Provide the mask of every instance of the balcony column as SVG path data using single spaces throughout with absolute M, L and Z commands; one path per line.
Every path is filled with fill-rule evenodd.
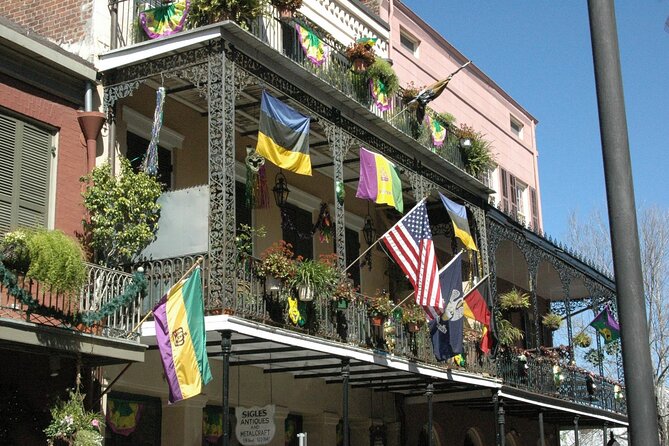
M 545 434 L 544 427 L 543 410 L 539 410 L 538 419 L 539 420 L 540 446 L 545 446 Z
M 343 397 L 342 407 L 343 429 L 343 446 L 349 446 L 349 388 L 350 366 L 350 360 L 347 358 L 342 360 L 342 375 L 343 381 L 342 385 Z
M 541 331 L 541 323 L 538 305 L 537 288 L 537 283 L 538 271 L 540 259 L 535 251 L 533 249 L 527 256 L 529 281 L 531 300 L 533 309 L 533 313 L 535 337 L 534 347 L 538 349 L 541 344 L 542 346 Z
M 493 394 L 493 403 L 495 431 L 496 443 L 495 441 L 496 446 L 505 446 L 505 412 L 503 407 L 503 403 L 499 398 L 498 394 Z
M 602 430 L 603 430 L 603 446 L 607 446 L 608 427 L 608 423 L 604 423 Z
M 353 138 L 340 127 L 335 124 L 323 121 L 322 125 L 327 137 L 333 160 L 334 180 L 335 226 L 334 224 L 335 238 L 335 248 L 338 255 L 337 260 L 337 266 L 342 271 L 348 266 L 346 260 L 345 219 L 344 198 L 344 180 L 343 163 L 351 146 Z
M 230 437 L 229 424 L 230 420 L 229 411 L 229 383 L 230 357 L 232 345 L 230 330 L 220 330 L 221 340 L 221 346 L 223 363 L 222 372 L 222 410 L 223 432 L 223 446 L 230 446 Z
M 489 273 L 489 262 L 488 243 L 484 210 L 479 207 L 466 202 L 464 204 L 473 217 L 475 224 L 478 237 L 476 239 L 478 251 L 477 260 L 478 265 L 477 270 L 479 277 L 482 277 Z
M 236 259 L 235 176 L 235 105 L 236 97 L 249 82 L 249 75 L 237 68 L 232 60 L 228 59 L 225 52 L 221 52 L 209 58 L 208 69 L 207 97 L 209 101 L 208 130 L 209 143 L 208 160 L 209 205 L 209 295 L 211 300 L 208 304 L 223 308 L 234 308 L 236 293 Z
M 428 442 L 428 446 L 433 446 L 432 438 L 433 422 L 433 404 L 432 399 L 434 392 L 434 386 L 432 382 L 428 382 L 425 393 L 427 398 L 428 414 L 428 425 L 427 432 Z
M 575 442 L 574 444 L 575 446 L 579 446 L 579 427 L 578 423 L 579 421 L 579 417 L 578 415 L 574 417 L 574 438 Z

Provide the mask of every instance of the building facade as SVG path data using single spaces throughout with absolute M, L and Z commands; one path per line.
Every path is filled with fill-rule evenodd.
M 66 72 L 68 78 L 99 83 L 99 108 L 108 120 L 96 152 L 98 165 L 109 161 L 117 170 L 123 157 L 139 165 L 152 138 L 157 93 L 165 92 L 157 154 L 158 177 L 165 189 L 156 240 L 139 255 L 135 264 L 148 284 L 136 301 L 101 321 L 108 329 L 87 337 L 100 343 L 123 337 L 141 357 L 98 362 L 101 389 L 108 392 L 101 407 L 115 420 L 119 403 L 135 414 L 124 430 L 113 420 L 105 432 L 106 444 L 298 444 L 297 433 L 306 433 L 310 445 L 368 444 L 557 445 L 561 428 L 626 426 L 619 351 L 607 351 L 594 331 L 590 342 L 595 355 L 608 357 L 614 368 L 582 365 L 572 318 L 583 311 L 598 312 L 608 304 L 615 310 L 614 281 L 542 235 L 535 118 L 473 64 L 456 74 L 443 93 L 427 105 L 429 117 L 448 112 L 457 122 L 442 122 L 448 136 L 442 146 L 435 144 L 404 93 L 410 83 L 420 87 L 445 78 L 468 60 L 400 1 L 365 4 L 352 0 L 305 0 L 292 17 L 284 17 L 270 4 L 260 17 L 226 15 L 152 40 L 140 24 L 140 12 L 173 4 L 110 1 L 74 2 L 81 13 L 67 38 L 54 29 L 35 30 L 94 62 Z M 463 359 L 436 361 L 427 325 L 416 332 L 396 312 L 379 327 L 369 318 L 372 299 L 361 297 L 387 293 L 395 306 L 407 298 L 412 287 L 387 252 L 371 245 L 403 216 L 393 208 L 356 198 L 362 147 L 384 156 L 398 168 L 405 212 L 425 198 L 439 265 L 444 265 L 463 248 L 436 191 L 464 206 L 478 250 L 463 255 L 463 281 L 468 288 L 484 277 L 489 286 L 498 342 L 492 355 L 481 352 L 481 327 L 475 323 L 466 326 Z M 166 291 L 198 260 L 202 262 L 207 348 L 214 378 L 199 396 L 170 405 L 150 311 Z M 343 309 L 329 295 L 298 304 L 303 325 L 290 318 L 291 286 L 275 282 L 261 269 L 268 250 L 283 239 L 305 260 L 331 254 L 339 271 L 346 269 L 360 294 Z M 252 175 L 264 91 L 311 118 L 309 133 L 312 176 L 298 175 L 265 162 L 263 174 Z M 402 89 L 383 102 L 346 55 L 346 48 L 358 38 L 373 38 L 378 59 L 390 58 Z M 23 113 L 64 135 L 83 102 L 69 102 L 67 110 L 53 109 L 64 124 L 40 115 L 46 108 L 22 109 L 31 90 L 4 76 L 0 105 L 13 120 Z M 475 172 L 466 156 L 465 138 L 457 138 L 460 124 L 471 127 L 488 140 L 497 163 Z M 39 224 L 74 232 L 82 211 L 74 192 L 54 205 L 55 222 Z M 87 172 L 86 149 L 77 141 L 72 163 L 61 188 L 79 193 L 78 175 Z M 242 417 L 255 410 L 269 410 L 263 422 L 269 433 L 242 433 Z M 500 307 L 501 295 L 517 291 L 526 295 L 526 305 L 514 310 Z M 29 28 L 30 5 L 20 10 L 6 6 L 0 13 Z M 108 272 L 108 276 L 91 276 L 91 286 L 122 277 L 120 291 L 131 282 L 130 272 Z M 522 333 L 523 337 L 501 343 L 502 320 Z M 552 331 L 542 322 L 547 313 L 563 317 Z M 305 42 L 311 42 L 322 57 L 311 58 Z M 23 224 L 11 217 L 3 232 Z M 223 420 L 229 420 L 229 438 L 223 438 Z M 243 233 L 250 234 L 250 246 L 239 244 Z M 242 226 L 264 229 L 264 237 Z M 187 2 L 193 15 L 198 1 Z

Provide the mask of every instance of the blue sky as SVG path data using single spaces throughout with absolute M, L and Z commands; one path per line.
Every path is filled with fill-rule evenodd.
M 568 213 L 574 210 L 584 217 L 594 208 L 607 209 L 587 6 L 587 1 L 510 0 L 441 0 L 435 10 L 435 0 L 402 0 L 476 64 L 539 120 L 537 139 L 545 232 L 562 240 L 566 238 Z M 665 208 L 669 205 L 669 112 L 669 34 L 664 28 L 669 12 L 669 0 L 615 1 L 628 127 L 637 206 L 657 204 Z

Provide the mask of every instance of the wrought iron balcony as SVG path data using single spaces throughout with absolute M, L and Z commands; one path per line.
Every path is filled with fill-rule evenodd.
M 375 104 L 368 82 L 360 75 L 351 71 L 351 63 L 344 54 L 344 45 L 303 15 L 299 15 L 289 22 L 281 21 L 275 9 L 269 9 L 268 13 L 243 26 L 263 43 L 295 62 L 298 66 L 324 81 L 343 94 L 359 103 L 374 114 L 415 140 L 425 149 L 436 153 L 463 171 L 467 170 L 459 145 L 446 142 L 439 148 L 433 145 L 429 132 L 424 123 L 418 122 L 413 113 L 406 110 L 406 101 L 399 92 L 389 98 L 390 109 L 382 112 Z M 146 45 L 148 39 L 137 24 L 137 12 L 130 0 L 112 0 L 109 7 L 112 12 L 112 48 L 129 46 L 140 43 Z M 316 66 L 306 56 L 300 44 L 298 34 L 295 28 L 296 23 L 305 26 L 317 34 L 329 48 L 329 55 L 323 64 Z M 140 4 L 145 8 L 150 8 L 162 4 L 160 0 L 151 0 Z
M 114 300 L 125 293 L 133 282 L 133 275 L 92 264 L 86 264 L 87 281 L 80 293 L 55 293 L 40 283 L 20 275 L 16 277 L 16 285 L 23 298 L 15 293 L 10 293 L 8 283 L 13 282 L 8 279 L 4 283 L 0 283 L 0 317 L 5 318 L 17 319 L 45 326 L 56 327 L 108 337 L 123 339 L 133 338 L 131 331 L 139 323 L 140 317 L 139 305 L 141 301 L 141 295 L 132 296 L 129 303 L 122 305 L 115 305 Z M 100 320 L 84 323 L 81 317 L 87 314 L 98 313 L 104 308 L 108 309 Z
M 465 341 L 464 365 L 451 361 L 439 364 L 434 357 L 429 333 L 425 325 L 418 332 L 410 331 L 407 325 L 392 319 L 381 326 L 374 326 L 368 315 L 368 309 L 362 298 L 341 310 L 330 300 L 315 300 L 309 305 L 307 325 L 300 327 L 291 322 L 286 310 L 287 303 L 279 298 L 280 288 L 274 288 L 256 273 L 257 260 L 249 258 L 239 263 L 237 281 L 237 296 L 231 307 L 225 308 L 208 291 L 207 253 L 168 259 L 149 261 L 142 264 L 148 283 L 147 293 L 141 307 L 145 314 L 189 268 L 199 257 L 203 257 L 204 302 L 206 314 L 211 315 L 226 313 L 239 317 L 344 343 L 353 346 L 371 349 L 381 354 L 391 354 L 428 364 L 499 378 L 508 386 L 547 396 L 620 413 L 626 413 L 626 402 L 621 398 L 622 390 L 601 376 L 591 375 L 592 382 L 588 383 L 588 372 L 560 363 L 556 372 L 553 363 L 546 358 L 529 356 L 523 361 L 516 355 L 502 352 L 495 355 L 483 355 L 479 350 L 475 341 Z

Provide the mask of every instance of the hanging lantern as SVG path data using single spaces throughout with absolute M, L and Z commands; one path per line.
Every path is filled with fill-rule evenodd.
M 365 218 L 365 223 L 362 229 L 363 235 L 366 242 L 368 246 L 372 244 L 374 240 L 375 231 L 372 220 L 369 214 Z
M 275 177 L 275 185 L 272 190 L 274 195 L 276 205 L 280 208 L 283 208 L 287 202 L 288 194 L 289 196 L 290 191 L 288 187 L 286 178 L 281 170 Z

